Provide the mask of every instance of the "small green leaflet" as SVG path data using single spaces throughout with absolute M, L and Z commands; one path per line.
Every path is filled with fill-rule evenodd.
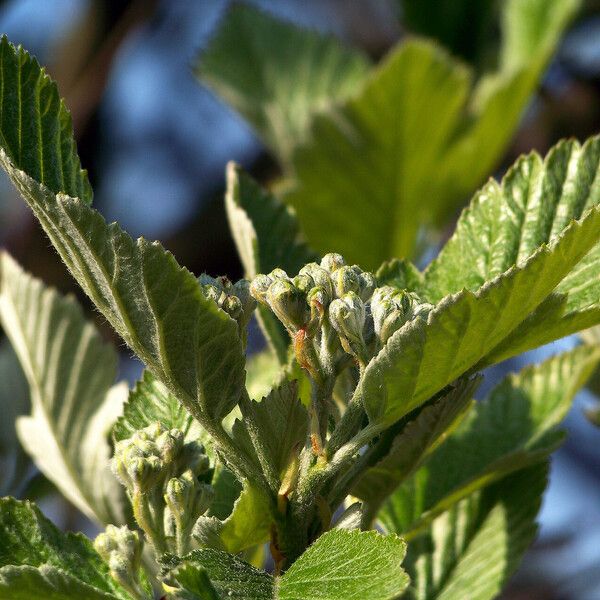
M 64 534 L 42 515 L 38 508 L 30 502 L 22 502 L 9 498 L 0 499 L 0 599 L 5 600 L 79 600 L 83 598 L 93 600 L 130 599 L 129 595 L 113 581 L 109 574 L 107 566 L 94 550 L 90 541 L 82 534 Z
M 367 532 L 340 530 L 331 530 L 318 538 L 281 577 L 275 578 L 226 553 L 217 550 L 207 549 L 196 550 L 181 559 L 168 558 L 165 565 L 172 569 L 165 578 L 169 587 L 179 584 L 183 590 L 174 593 L 176 598 L 188 600 L 200 600 L 218 598 L 237 598 L 241 600 L 393 600 L 403 592 L 409 583 L 409 578 L 401 567 L 406 551 L 406 544 L 396 535 L 384 536 L 374 531 Z M 211 597 L 204 587 L 204 575 L 208 576 L 215 592 Z
M 141 379 L 130 392 L 128 399 L 123 408 L 123 412 L 116 422 L 112 431 L 115 442 L 131 437 L 134 433 L 154 423 L 159 422 L 168 429 L 177 428 L 184 432 L 188 439 L 197 439 L 203 437 L 201 429 L 181 403 L 169 392 L 165 386 L 148 371 L 144 371 Z
M 281 381 L 285 374 L 277 357 L 269 348 L 258 353 L 248 356 L 246 364 L 246 387 L 249 397 L 254 400 L 259 400 L 266 395 Z
M 434 520 L 424 534 L 410 542 L 405 566 L 411 576 L 411 600 L 492 600 L 499 593 L 519 564 L 522 556 L 537 534 L 536 518 L 547 482 L 548 464 L 544 462 L 533 467 L 519 471 L 484 489 L 474 493 L 453 506 Z
M 3 340 L 0 344 L 0 406 L 2 410 L 2 419 L 0 419 L 0 471 L 2 475 L 0 482 L 0 496 L 11 495 L 16 497 L 25 481 L 30 465 L 30 461 L 17 436 L 16 423 L 18 416 L 28 413 L 30 409 L 30 405 L 28 385 L 17 358 L 7 340 Z
M 581 346 L 572 351 L 553 357 L 538 365 L 527 367 L 517 374 L 510 375 L 494 388 L 483 402 L 477 403 L 458 427 L 429 457 L 422 466 L 400 485 L 385 503 L 379 517 L 387 530 L 412 537 L 425 524 L 442 511 L 472 491 L 482 487 L 512 471 L 538 462 L 552 452 L 562 440 L 563 436 L 556 428 L 567 413 L 577 392 L 585 383 L 600 361 L 600 348 Z
M 29 383 L 32 403 L 32 416 L 18 418 L 17 427 L 20 441 L 46 477 L 52 481 L 71 502 L 91 518 L 102 524 L 126 522 L 129 510 L 123 489 L 109 469 L 111 451 L 109 440 L 110 431 L 121 410 L 128 391 L 126 383 L 111 387 L 115 380 L 117 356 L 113 348 L 106 344 L 92 325 L 85 320 L 81 309 L 73 299 L 63 297 L 23 271 L 7 253 L 0 253 L 0 320 L 18 356 Z
M 260 273 L 268 273 L 276 268 L 281 268 L 290 274 L 296 274 L 302 266 L 316 259 L 315 255 L 301 239 L 299 228 L 295 216 L 291 210 L 272 195 L 265 191 L 249 176 L 233 163 L 229 163 L 227 170 L 227 190 L 225 200 L 227 215 L 230 227 L 238 252 L 243 264 L 246 278 L 251 280 Z M 277 355 L 281 364 L 286 364 L 288 355 L 289 337 L 283 326 L 271 311 L 259 304 L 258 309 L 259 321 L 267 339 Z
M 270 501 L 262 491 L 246 482 L 241 492 L 235 501 L 232 512 L 223 521 L 215 516 L 200 517 L 192 533 L 201 545 L 229 552 L 235 554 L 267 541 L 269 537 L 270 529 L 272 522 L 270 514 Z
M 285 471 L 294 459 L 298 459 L 299 451 L 304 445 L 307 433 L 308 414 L 298 397 L 298 382 L 284 380 L 279 387 L 274 388 L 265 398 L 258 402 L 247 399 L 242 401 L 240 406 L 243 417 L 235 422 L 232 430 L 234 443 L 251 457 L 256 457 L 269 482 L 273 493 L 277 494 Z
M 362 532 L 357 530 L 348 531 L 340 529 L 330 531 L 324 534 L 300 556 L 277 582 L 276 600 L 391 600 L 397 598 L 409 583 L 409 576 L 400 568 L 406 552 L 406 545 L 402 539 L 392 534 L 384 536 L 375 531 Z
M 16 49 L 4 37 L 0 45 L 0 81 L 3 94 L 0 101 L 12 110 L 5 110 L 0 121 L 0 162 L 33 211 L 74 277 L 111 324 L 148 367 L 180 400 L 200 422 L 210 426 L 224 417 L 236 404 L 244 385 L 244 356 L 236 322 L 203 295 L 195 277 L 177 264 L 175 258 L 158 244 L 141 239 L 135 241 L 114 223 L 109 226 L 99 213 L 90 208 L 89 185 L 76 157 L 68 112 L 58 97 L 56 86 L 24 50 Z M 28 115 L 26 122 L 32 131 L 21 137 L 22 115 Z M 42 102 L 47 96 L 53 102 Z
M 369 61 L 361 52 L 344 47 L 338 40 L 283 22 L 247 5 L 232 5 L 217 33 L 199 57 L 196 72 L 201 81 L 217 92 L 251 123 L 261 138 L 282 164 L 289 165 L 295 145 L 306 136 L 310 119 L 313 114 L 324 110 L 355 92 L 368 73 Z

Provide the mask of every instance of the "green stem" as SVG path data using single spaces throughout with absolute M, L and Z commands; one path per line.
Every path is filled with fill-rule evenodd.
M 132 506 L 135 519 L 148 538 L 158 556 L 168 552 L 168 548 L 164 536 L 161 536 L 159 531 L 156 530 L 156 525 L 149 506 L 150 501 L 145 494 L 135 492 L 132 501 Z

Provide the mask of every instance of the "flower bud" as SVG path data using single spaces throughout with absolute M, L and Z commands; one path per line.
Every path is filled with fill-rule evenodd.
M 253 298 L 262 304 L 268 304 L 266 297 L 269 287 L 273 283 L 273 279 L 267 275 L 260 274 L 256 276 L 250 284 L 249 291 Z
M 403 326 L 407 322 L 419 316 L 427 315 L 432 305 L 421 304 L 418 295 L 412 292 L 397 289 L 390 286 L 385 286 L 375 290 L 372 297 L 371 306 L 375 333 L 382 344 L 386 343 L 390 336 Z
M 298 276 L 306 276 L 310 278 L 313 283 L 310 287 L 320 287 L 324 292 L 329 300 L 328 299 L 327 306 L 335 294 L 334 287 L 330 272 L 315 263 L 310 263 L 301 268 Z
M 306 300 L 306 296 L 294 286 L 292 282 L 288 280 L 278 279 L 273 282 L 269 288 L 267 294 L 267 300 L 269 305 L 278 318 L 291 333 L 293 333 L 302 328 L 307 324 L 310 317 L 310 312 Z
M 345 351 L 350 354 L 363 361 L 366 359 L 366 347 L 363 334 L 366 317 L 366 311 L 364 303 L 355 292 L 348 292 L 341 298 L 334 300 L 329 307 L 329 318 L 332 325 L 339 334 L 341 344 Z
M 346 264 L 344 258 L 340 254 L 334 253 L 330 253 L 323 256 L 321 261 L 320 266 L 326 270 L 330 273 L 332 273 L 338 269 Z
M 125 526 L 119 528 L 109 524 L 104 533 L 99 534 L 94 542 L 94 547 L 103 560 L 108 564 L 111 576 L 135 597 L 148 597 L 139 580 L 143 545 L 143 541 L 138 532 L 132 531 Z
M 359 293 L 361 285 L 361 280 L 359 276 L 359 269 L 355 266 L 341 266 L 333 275 L 336 293 L 340 299 L 345 294 L 349 292 Z
M 185 525 L 188 521 L 190 530 L 198 517 L 207 511 L 214 494 L 212 486 L 198 481 L 198 480 L 191 470 L 188 470 L 179 477 L 170 479 L 166 487 L 164 498 L 171 514 L 175 519 L 176 523 Z

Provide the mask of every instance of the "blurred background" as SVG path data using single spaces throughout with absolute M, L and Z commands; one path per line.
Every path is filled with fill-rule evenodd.
M 194 273 L 226 274 L 233 280 L 243 275 L 227 225 L 223 203 L 225 165 L 230 159 L 238 162 L 264 184 L 278 173 L 278 165 L 244 120 L 196 79 L 192 68 L 230 4 L 223 0 L 0 0 L 0 32 L 35 55 L 56 81 L 72 113 L 80 155 L 95 190 L 95 206 L 110 220 L 117 220 L 133 235 L 160 240 Z M 582 415 L 592 395 L 584 391 L 565 423 L 570 432 L 566 446 L 554 456 L 551 483 L 541 514 L 541 535 L 505 596 L 513 599 L 600 600 L 600 433 Z M 285 19 L 338 37 L 351 46 L 360 48 L 376 62 L 405 35 L 415 33 L 435 38 L 457 56 L 483 71 L 499 32 L 492 0 L 438 1 L 438 14 L 422 16 L 410 0 L 263 0 L 249 3 Z M 535 148 L 543 154 L 559 138 L 573 136 L 583 139 L 600 131 L 600 1 L 587 1 L 570 26 L 546 72 L 537 94 L 531 99 L 496 177 L 520 154 Z M 78 290 L 15 190 L 1 177 L 0 182 L 0 246 L 6 246 L 24 268 L 60 290 L 76 294 L 101 329 L 122 351 L 122 376 L 133 383 L 142 370 Z M 43 498 L 42 508 L 66 528 L 93 531 L 92 526 L 54 493 L 48 483 L 39 478 L 33 480 Z M 505 371 L 577 343 L 567 340 L 497 367 L 486 380 L 486 389 Z M 261 341 L 257 332 L 251 346 L 260 347 Z

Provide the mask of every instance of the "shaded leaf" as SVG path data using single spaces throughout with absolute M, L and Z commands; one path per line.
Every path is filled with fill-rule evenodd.
M 298 141 L 305 136 L 310 118 L 314 113 L 326 109 L 336 101 L 346 98 L 356 90 L 366 76 L 369 66 L 368 60 L 361 52 L 344 47 L 338 40 L 283 22 L 249 6 L 239 4 L 231 7 L 217 33 L 199 58 L 196 71 L 201 81 L 213 89 L 251 123 L 263 141 L 282 163 L 287 164 Z
M 32 406 L 32 416 L 20 417 L 17 423 L 18 434 L 22 444 L 41 470 L 75 506 L 91 518 L 102 524 L 125 524 L 129 510 L 123 489 L 110 470 L 109 462 L 112 452 L 109 440 L 110 431 L 121 410 L 128 391 L 126 383 L 112 386 L 116 376 L 117 355 L 112 347 L 103 342 L 93 325 L 86 321 L 79 305 L 71 298 L 65 298 L 24 272 L 8 254 L 2 253 L 0 257 L 0 320 L 18 356 L 30 386 Z
M 303 265 L 316 259 L 315 255 L 301 239 L 298 224 L 292 211 L 273 196 L 264 190 L 248 175 L 233 163 L 229 163 L 227 170 L 227 189 L 225 202 L 228 220 L 236 246 L 244 267 L 246 278 L 251 279 L 261 273 L 268 273 L 277 268 L 281 268 L 292 274 L 296 274 Z M 257 311 L 259 321 L 267 339 L 277 354 L 281 364 L 285 364 L 290 343 L 289 336 L 280 322 L 270 310 L 259 304 Z
M 0 419 L 0 471 L 3 475 L 0 479 L 0 496 L 11 495 L 17 495 L 24 485 L 30 466 L 30 461 L 18 438 L 16 424 L 18 416 L 28 413 L 30 409 L 30 405 L 28 385 L 17 358 L 9 343 L 5 340 L 0 343 L 0 405 L 2 412 L 2 419 Z
M 9 498 L 0 499 L 0 598 L 26 598 L 30 600 L 48 598 L 42 593 L 55 594 L 51 598 L 117 598 L 130 599 L 129 595 L 113 581 L 108 572 L 108 567 L 94 550 L 90 541 L 82 534 L 64 534 L 42 515 L 38 508 L 30 502 L 22 502 Z M 89 593 L 89 596 L 76 596 L 77 593 Z
M 116 422 L 112 431 L 115 441 L 119 441 L 130 437 L 137 431 L 145 428 L 154 423 L 159 422 L 167 429 L 177 428 L 184 432 L 186 438 L 191 439 L 203 438 L 202 431 L 186 409 L 170 391 L 148 371 L 144 371 L 141 379 L 130 392 L 128 399 L 123 408 L 123 413 Z
M 476 405 L 459 426 L 416 472 L 399 487 L 385 503 L 379 517 L 390 531 L 411 535 L 438 514 L 471 492 L 511 472 L 538 462 L 554 450 L 562 440 L 562 434 L 556 428 L 566 414 L 577 391 L 583 386 L 600 359 L 600 349 L 582 346 L 572 351 L 551 358 L 541 364 L 528 367 L 517 374 L 510 375 L 491 391 L 486 400 Z
M 250 400 L 243 401 L 240 405 L 242 417 L 233 424 L 233 441 L 251 456 L 256 456 L 262 469 L 268 480 L 274 493 L 278 491 L 285 472 L 292 460 L 298 458 L 299 451 L 304 445 L 308 428 L 308 414 L 298 397 L 297 381 L 284 381 L 259 402 Z
M 441 442 L 449 429 L 456 421 L 461 419 L 473 405 L 473 395 L 480 382 L 479 378 L 460 380 L 457 385 L 432 404 L 424 408 L 393 440 L 387 453 L 376 465 L 367 470 L 357 482 L 353 490 L 354 495 L 368 502 L 371 510 L 378 505 L 397 488 L 399 484 L 413 472 L 421 464 L 433 447 Z
M 167 576 L 169 581 L 173 580 L 191 595 L 175 595 L 176 598 L 193 600 L 197 599 L 201 600 L 226 599 L 232 598 L 242 600 L 271 600 L 275 598 L 274 593 L 273 578 L 265 572 L 257 569 L 233 555 L 215 549 L 199 549 L 192 552 L 181 559 L 174 557 L 167 558 L 166 565 L 171 568 Z M 203 586 L 208 578 L 213 590 L 208 590 Z
M 511 475 L 492 485 L 467 497 L 436 518 L 424 534 L 410 543 L 406 564 L 412 580 L 412 597 L 416 600 L 490 600 L 496 597 L 517 567 L 524 553 L 533 540 L 537 532 L 535 519 L 540 507 L 543 493 L 546 486 L 548 469 L 546 462 Z

